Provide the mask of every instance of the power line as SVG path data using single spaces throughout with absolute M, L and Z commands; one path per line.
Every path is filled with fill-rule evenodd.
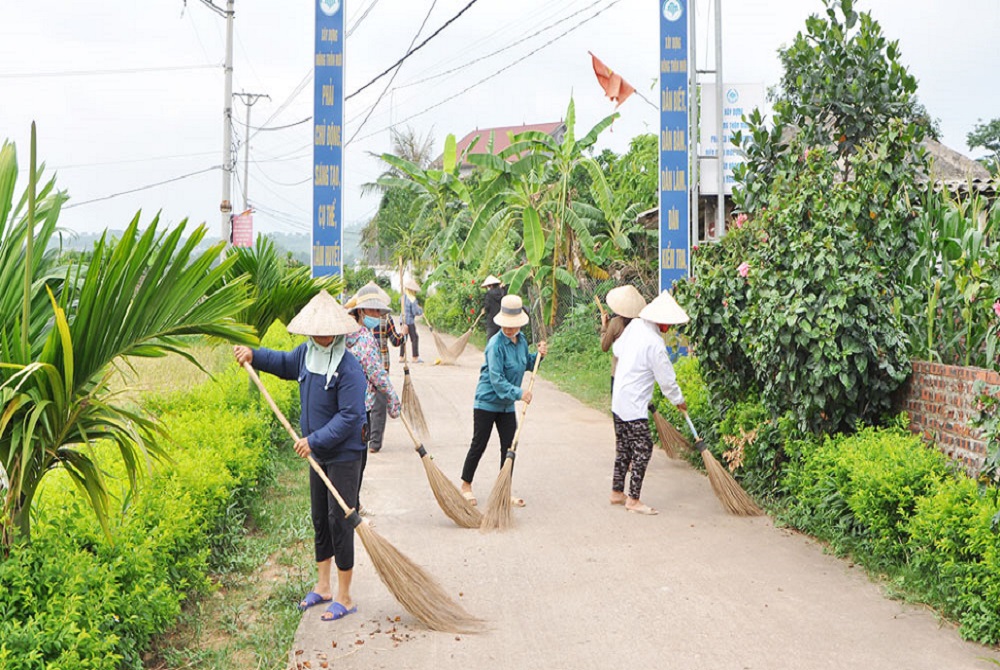
M 347 145 L 353 140 L 369 120 L 375 109 L 382 100 L 394 81 L 400 70 L 402 61 L 400 61 L 400 66 L 394 70 L 392 76 L 374 103 L 369 109 L 365 117 L 347 141 Z M 437 0 L 433 0 L 423 21 L 412 39 L 408 49 L 412 49 L 414 44 L 423 30 L 433 11 L 437 3 Z
M 185 71 L 192 70 L 215 69 L 222 66 L 218 64 L 203 64 L 202 65 L 174 66 L 112 69 L 100 70 L 86 70 L 64 71 L 19 73 L 0 73 L 0 79 L 38 78 L 115 75 L 122 74 L 134 74 L 156 72 Z
M 213 155 L 217 152 L 213 151 L 211 152 L 202 152 L 142 158 L 108 161 L 57 166 L 53 166 L 51 170 L 65 170 L 86 167 L 91 167 L 116 165 L 163 160 L 194 157 L 198 157 L 208 155 Z
M 574 31 L 620 2 L 622 0 L 614 0 L 610 4 L 574 26 L 496 72 L 487 76 L 459 92 L 397 122 L 393 125 L 385 127 L 379 130 L 364 136 L 358 139 L 365 139 L 389 130 L 396 125 L 400 124 L 422 115 L 462 95 L 472 89 L 497 76 Z
M 350 95 L 346 96 L 345 101 L 350 99 L 358 94 L 370 86 L 400 65 L 415 52 L 418 51 L 463 14 L 475 4 L 479 0 L 469 0 L 471 1 L 454 16 L 447 21 L 433 33 L 416 47 L 409 50 L 395 63 Z
M 378 2 L 380 0 L 373 0 L 370 5 L 366 8 L 362 14 L 357 20 L 347 31 L 345 35 L 345 39 L 350 37 L 359 26 L 365 19 Z
M 440 73 L 429 76 L 409 83 L 403 84 L 397 87 L 399 89 L 407 88 L 451 74 L 466 68 L 478 62 L 492 57 L 510 49 L 543 33 L 594 7 L 599 4 L 603 0 L 595 0 L 593 3 L 574 12 L 542 28 L 535 32 L 486 55 L 474 59 L 463 64 Z
M 216 170 L 221 169 L 222 165 L 216 165 L 211 167 L 201 170 L 178 176 L 173 178 L 132 189 L 89 200 L 68 204 L 62 209 L 69 209 L 107 200 L 129 194 L 146 190 Z
M 250 129 L 258 132 L 273 131 L 281 130 L 301 125 L 312 120 L 313 116 L 309 116 L 299 121 L 285 125 L 272 127 L 250 126 Z M 237 119 L 233 119 L 238 123 L 246 128 L 247 124 Z

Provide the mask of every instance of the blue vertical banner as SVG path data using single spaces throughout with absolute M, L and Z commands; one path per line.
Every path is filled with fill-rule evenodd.
M 659 12 L 660 30 L 660 195 L 659 199 L 660 291 L 671 289 L 674 283 L 687 277 L 689 273 L 690 245 L 690 212 L 688 168 L 689 164 L 688 65 L 688 0 L 656 0 Z
M 315 0 L 314 109 L 313 121 L 314 127 L 312 273 L 314 277 L 342 274 L 342 193 L 343 151 L 342 138 L 344 99 L 344 0 Z

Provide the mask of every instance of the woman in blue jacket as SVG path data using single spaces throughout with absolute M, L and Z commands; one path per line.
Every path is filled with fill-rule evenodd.
M 472 482 L 480 460 L 486 448 L 494 426 L 496 426 L 500 442 L 500 463 L 502 469 L 507 450 L 512 444 L 517 427 L 515 403 L 519 399 L 530 405 L 532 392 L 520 389 L 525 372 L 533 369 L 536 355 L 546 356 L 547 342 L 540 342 L 534 355 L 529 353 L 527 341 L 520 329 L 530 321 L 519 296 L 507 295 L 502 298 L 500 311 L 493 319 L 502 332 L 489 340 L 484 353 L 485 359 L 475 393 L 473 436 L 463 469 L 461 488 L 463 496 L 473 504 L 477 502 L 472 490 Z M 512 498 L 512 503 L 518 506 L 525 506 L 522 498 Z
M 235 346 L 235 356 L 239 363 L 249 362 L 257 370 L 270 373 L 287 380 L 297 380 L 300 388 L 301 408 L 300 424 L 302 437 L 294 444 L 295 451 L 302 457 L 313 456 L 348 505 L 356 509 L 364 444 L 362 440 L 362 430 L 365 424 L 365 392 L 367 383 L 359 363 L 345 347 L 345 335 L 358 329 L 358 323 L 325 291 L 320 291 L 288 325 L 288 332 L 308 336 L 307 341 L 289 352 Z M 317 583 L 298 605 L 303 610 L 321 603 L 330 603 L 321 618 L 334 621 L 356 611 L 350 592 L 354 562 L 354 528 L 361 519 L 355 514 L 345 515 L 318 475 L 310 468 L 311 511 L 318 575 Z M 337 567 L 336 591 L 332 584 L 332 563 Z

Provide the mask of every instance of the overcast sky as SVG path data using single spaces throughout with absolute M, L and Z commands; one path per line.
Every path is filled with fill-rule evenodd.
M 1 0 L 0 5 L 0 136 L 17 142 L 20 165 L 27 166 L 30 122 L 37 121 L 40 159 L 58 172 L 58 185 L 72 196 L 60 224 L 78 232 L 124 227 L 139 208 L 145 221 L 159 210 L 168 223 L 187 218 L 219 231 L 221 180 L 222 123 L 225 20 L 195 0 L 135 0 L 39 3 L 35 0 Z M 561 120 L 571 95 L 576 99 L 578 135 L 614 110 L 596 82 L 587 51 L 591 51 L 653 101 L 658 70 L 658 0 L 481 0 L 406 63 L 363 127 L 362 121 L 389 81 L 386 77 L 346 104 L 345 139 L 356 137 L 345 149 L 345 220 L 350 226 L 369 219 L 378 201 L 360 198 L 359 184 L 374 180 L 384 167 L 371 154 L 390 150 L 389 126 L 396 124 L 432 134 L 439 151 L 448 132 L 460 138 L 471 129 Z M 868 0 L 855 3 L 860 10 L 870 10 L 890 39 L 899 40 L 903 62 L 919 80 L 919 96 L 933 117 L 940 118 L 944 144 L 971 156 L 964 139 L 977 120 L 1000 117 L 1000 0 Z M 251 127 L 292 125 L 312 115 L 313 0 L 235 0 L 234 91 L 269 94 L 252 108 Z M 250 141 L 248 193 L 257 231 L 309 232 L 311 225 L 311 123 L 255 134 Z M 460 10 L 469 0 L 346 0 L 346 24 L 355 29 L 346 42 L 346 91 L 351 93 L 400 57 L 431 9 L 421 40 Z M 775 50 L 791 42 L 809 14 L 823 11 L 820 0 L 722 0 L 724 80 L 729 83 L 775 84 L 781 75 Z M 620 108 L 622 117 L 598 144 L 622 153 L 636 133 L 657 132 L 657 110 L 635 95 Z M 698 68 L 714 68 L 707 0 L 699 0 Z M 247 108 L 236 100 L 234 132 L 243 141 Z M 241 146 L 233 202 L 242 205 L 244 154 Z M 206 172 L 120 197 L 102 198 L 201 171 Z

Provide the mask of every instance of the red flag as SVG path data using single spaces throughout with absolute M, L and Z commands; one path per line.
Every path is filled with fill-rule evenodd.
M 599 83 L 604 90 L 607 97 L 616 103 L 616 109 L 635 91 L 634 87 L 624 80 L 619 74 L 615 73 L 591 52 L 587 51 L 592 56 L 593 68 Z

